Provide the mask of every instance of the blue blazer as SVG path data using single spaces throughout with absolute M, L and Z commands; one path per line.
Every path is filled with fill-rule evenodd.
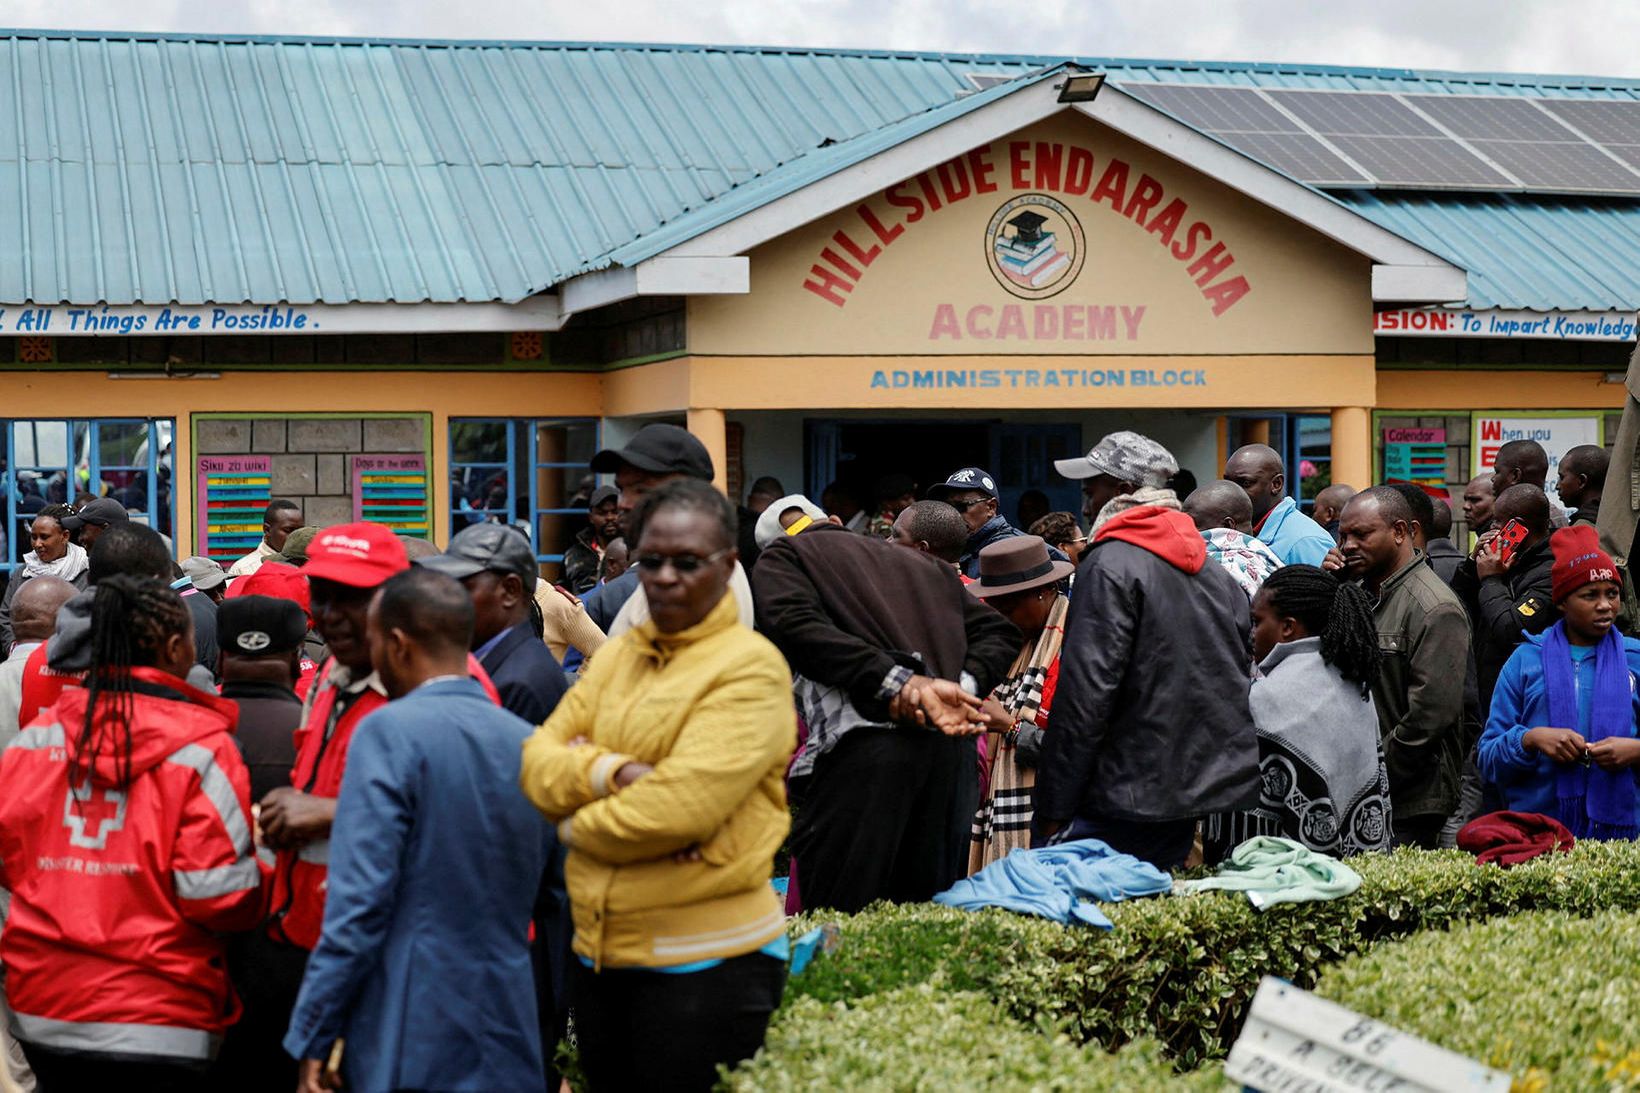
M 534 725 L 540 725 L 551 714 L 566 691 L 567 684 L 562 667 L 527 624 L 513 627 L 480 662 L 500 695 L 502 707 Z
M 492 704 L 476 681 L 461 679 L 430 683 L 364 718 L 353 737 L 330 843 L 328 892 L 321 940 L 312 955 L 283 1046 L 296 1058 L 326 1058 L 336 1037 L 347 1038 L 342 1075 L 350 1093 L 411 1089 L 452 1091 L 541 1090 L 544 1074 L 528 934 L 531 909 L 552 841 L 552 829 L 518 789 L 522 745 L 534 726 Z

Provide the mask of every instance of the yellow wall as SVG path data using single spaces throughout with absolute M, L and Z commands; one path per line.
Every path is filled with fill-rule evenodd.
M 950 409 L 1249 408 L 1297 408 L 1374 405 L 1376 376 L 1372 356 L 1107 357 L 1081 361 L 1057 356 L 998 359 L 982 357 L 691 357 L 627 369 L 607 377 L 604 413 L 613 416 L 644 415 L 687 409 L 763 410 L 772 409 L 937 411 Z M 1191 382 L 1157 387 L 1172 372 L 1176 381 L 1187 375 Z M 1089 386 L 1088 372 L 1100 373 L 1107 385 Z M 948 387 L 949 373 L 958 373 L 968 385 Z M 919 376 L 942 385 L 913 386 Z M 1063 375 L 1067 370 L 1076 374 L 1072 383 Z
M 1606 372 L 1462 371 L 1418 371 L 1390 370 L 1379 372 L 1377 410 L 1442 410 L 1467 411 L 1505 406 L 1516 409 L 1570 410 L 1579 409 L 1622 409 L 1625 398 L 1624 384 L 1605 382 Z
M 432 413 L 433 438 L 429 461 L 435 539 L 442 544 L 449 534 L 447 505 L 436 500 L 445 497 L 449 480 L 447 429 L 451 417 L 540 416 L 598 416 L 603 402 L 599 375 L 574 373 L 467 373 L 434 375 L 423 372 L 223 372 L 219 378 L 117 380 L 100 373 L 7 373 L 0 377 L 7 417 L 61 418 L 70 415 L 175 418 L 173 454 L 176 540 L 179 554 L 192 553 L 194 482 L 191 415 L 203 413 Z
M 954 355 L 1371 354 L 1373 347 L 1369 260 L 1209 178 L 1078 114 L 1064 114 L 982 147 L 750 252 L 751 294 L 690 298 L 687 348 L 697 355 L 939 354 Z M 1011 219 L 1035 211 L 1070 264 L 1036 290 L 1008 279 L 996 257 L 996 237 L 1012 238 Z M 1195 266 L 1215 247 L 1222 248 L 1209 266 Z M 1073 178 L 1072 155 L 1084 166 Z

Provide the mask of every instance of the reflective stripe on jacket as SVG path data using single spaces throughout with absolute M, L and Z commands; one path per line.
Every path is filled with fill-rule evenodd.
M 89 755 L 79 752 L 90 692 L 72 686 L 0 755 L 0 884 L 14 893 L 1 945 L 7 992 L 22 1039 L 48 1048 L 205 1060 L 240 1010 L 226 971 L 221 933 L 252 928 L 263 913 L 262 872 L 253 853 L 248 773 L 231 736 L 237 716 L 234 705 L 154 669 L 134 668 L 130 744 L 106 722 L 99 725 Z

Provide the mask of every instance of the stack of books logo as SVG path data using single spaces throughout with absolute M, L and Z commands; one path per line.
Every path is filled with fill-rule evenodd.
M 1016 230 L 1013 235 L 999 233 L 994 244 L 998 266 L 1009 279 L 1026 288 L 1037 289 L 1049 284 L 1070 265 L 1072 258 L 1058 248 L 1055 232 L 1042 230 L 1047 218 L 1037 212 L 1025 211 L 1006 222 Z

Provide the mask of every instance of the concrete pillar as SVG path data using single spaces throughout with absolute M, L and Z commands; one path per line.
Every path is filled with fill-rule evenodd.
M 1372 445 L 1370 433 L 1371 413 L 1367 407 L 1337 407 L 1331 411 L 1331 482 L 1348 484 L 1358 490 L 1373 484 L 1372 459 Z
M 715 473 L 713 483 L 719 490 L 725 490 L 727 485 L 728 455 L 725 412 L 720 409 L 692 408 L 687 411 L 687 429 L 703 443 L 711 457 Z

